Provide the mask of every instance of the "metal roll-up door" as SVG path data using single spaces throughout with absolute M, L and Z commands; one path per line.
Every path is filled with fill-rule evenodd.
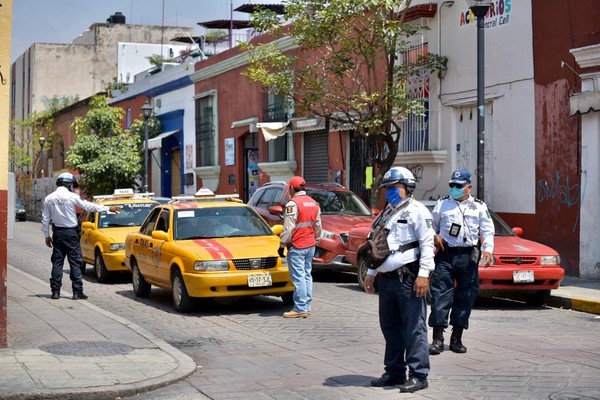
M 327 131 L 321 131 L 319 132 L 310 132 L 304 133 L 304 146 L 303 163 L 304 167 L 303 176 L 308 183 L 323 183 L 329 181 L 329 165 L 328 150 Z

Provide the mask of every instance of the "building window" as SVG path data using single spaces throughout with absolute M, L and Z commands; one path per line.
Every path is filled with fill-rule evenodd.
M 126 129 L 129 129 L 131 126 L 131 109 L 132 108 L 128 107 L 126 113 Z
M 295 158 L 290 154 L 290 146 L 293 152 L 292 132 L 287 132 L 278 138 L 273 140 L 269 141 L 269 162 L 291 161 Z
M 411 74 L 407 79 L 407 98 L 420 102 L 423 107 L 421 112 L 408 114 L 402 126 L 402 135 L 399 145 L 399 152 L 414 152 L 430 150 L 429 139 L 429 71 L 420 71 L 422 72 Z M 415 63 L 419 57 L 428 55 L 428 45 L 423 35 L 416 35 L 408 39 L 411 43 L 401 54 L 400 60 L 405 63 Z
M 216 131 L 215 124 L 216 119 L 214 106 L 215 96 L 210 94 L 196 99 L 195 105 L 196 119 L 196 129 L 197 165 L 201 167 L 206 166 L 213 166 L 217 165 Z

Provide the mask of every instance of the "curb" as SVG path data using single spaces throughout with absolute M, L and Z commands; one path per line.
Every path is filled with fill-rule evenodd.
M 600 301 L 593 300 L 589 299 L 579 298 L 569 298 L 552 295 L 547 302 L 548 306 L 560 308 L 569 309 L 576 311 L 584 312 L 592 314 L 600 315 Z

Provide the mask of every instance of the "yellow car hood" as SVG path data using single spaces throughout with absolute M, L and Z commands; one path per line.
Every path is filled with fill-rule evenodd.
M 237 259 L 242 258 L 253 258 L 276 257 L 279 244 L 279 236 L 268 236 L 233 238 L 201 239 L 176 241 L 171 243 L 184 251 L 192 253 L 202 260 Z
M 135 232 L 139 230 L 139 226 L 135 226 L 131 227 L 106 228 L 101 228 L 98 232 L 107 237 L 107 239 L 111 240 L 115 243 L 124 243 L 127 235 L 131 232 Z

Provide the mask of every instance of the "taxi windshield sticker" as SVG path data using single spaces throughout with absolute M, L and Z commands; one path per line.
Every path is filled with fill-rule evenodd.
M 179 211 L 177 215 L 178 215 L 178 218 L 192 218 L 196 215 L 195 214 L 193 210 L 185 210 L 183 211 Z

